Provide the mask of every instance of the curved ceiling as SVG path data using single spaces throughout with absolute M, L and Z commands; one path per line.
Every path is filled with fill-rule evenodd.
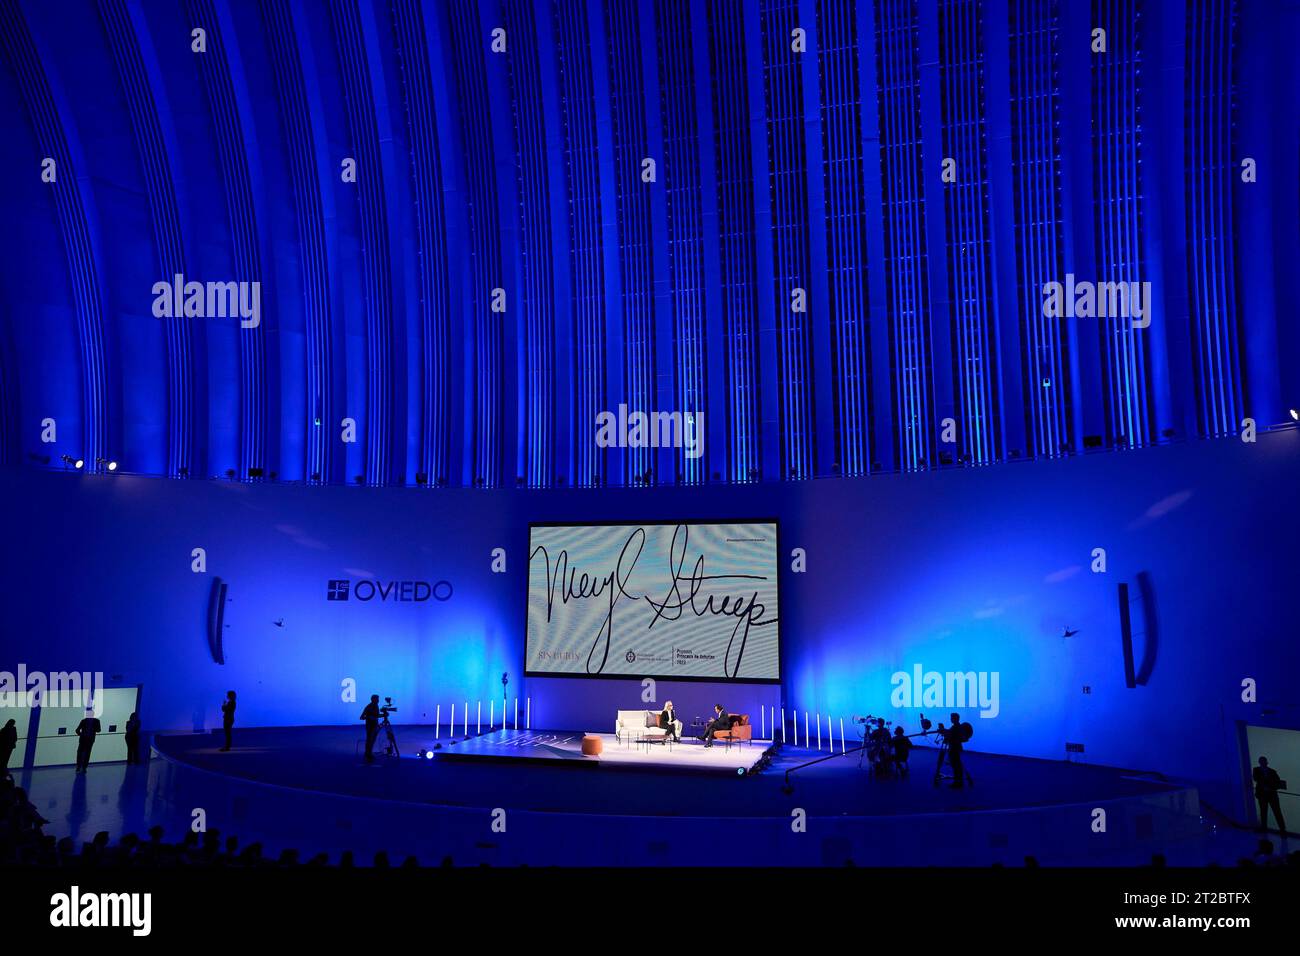
M 1282 424 L 1298 399 L 1295 269 L 1300 215 L 1294 171 L 1300 79 L 1283 39 L 1300 34 L 1297 8 L 1216 0 L 819 0 L 184 1 L 0 2 L 0 114 L 4 122 L 0 354 L 0 452 L 8 462 L 62 468 L 64 455 L 147 475 L 386 484 L 545 486 L 768 480 L 975 465 L 1224 435 Z M 684 415 L 698 430 L 685 449 L 598 441 L 598 415 L 621 410 Z

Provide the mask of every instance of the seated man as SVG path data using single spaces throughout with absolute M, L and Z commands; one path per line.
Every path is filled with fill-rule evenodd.
M 672 701 L 670 700 L 665 703 L 664 709 L 659 716 L 659 726 L 667 731 L 667 735 L 673 738 L 675 742 L 680 742 L 683 725 L 682 721 L 677 718 Z
M 707 725 L 701 738 L 704 742 L 706 747 L 712 747 L 716 732 L 730 730 L 730 719 L 722 705 L 718 704 L 715 708 L 715 716 L 712 722 Z

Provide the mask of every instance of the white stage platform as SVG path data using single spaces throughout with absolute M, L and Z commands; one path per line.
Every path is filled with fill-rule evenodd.
M 557 761 L 584 765 L 664 770 L 668 769 L 734 773 L 746 771 L 758 761 L 772 741 L 762 740 L 726 745 L 719 742 L 708 748 L 697 739 L 683 736 L 681 743 L 638 743 L 630 739 L 619 740 L 612 734 L 597 734 L 602 740 L 602 753 L 597 756 L 585 756 L 580 752 L 583 733 L 524 730 L 502 730 L 454 743 L 444 739 L 435 754 L 438 759 L 470 759 Z

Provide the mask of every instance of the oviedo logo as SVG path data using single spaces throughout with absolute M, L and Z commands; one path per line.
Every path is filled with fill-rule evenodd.
M 344 602 L 352 600 L 363 602 L 423 603 L 432 600 L 444 602 L 451 598 L 453 591 L 451 583 L 445 580 L 434 582 L 418 580 L 403 580 L 381 581 L 369 579 L 333 579 L 328 582 L 327 600 L 331 602 Z

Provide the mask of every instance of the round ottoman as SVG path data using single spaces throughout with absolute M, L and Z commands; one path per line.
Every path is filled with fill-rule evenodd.
M 597 756 L 601 754 L 603 750 L 603 742 L 600 736 L 592 734 L 585 734 L 582 740 L 581 749 L 583 756 Z

